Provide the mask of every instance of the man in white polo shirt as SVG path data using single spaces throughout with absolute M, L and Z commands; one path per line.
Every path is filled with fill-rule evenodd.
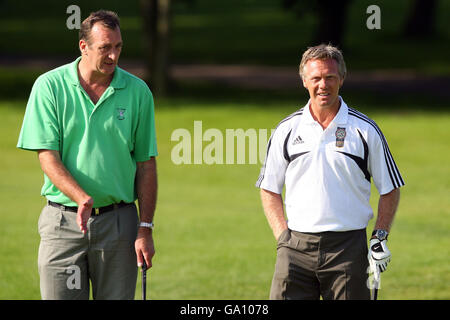
M 310 99 L 305 107 L 287 117 L 279 123 L 268 144 L 266 160 L 256 185 L 260 188 L 263 207 L 270 226 L 278 242 L 277 258 L 270 296 L 271 299 L 328 299 L 369 299 L 370 293 L 367 285 L 369 257 L 381 271 L 385 270 L 391 255 L 386 245 L 387 238 L 399 201 L 399 188 L 405 184 L 391 154 L 385 138 L 376 123 L 363 114 L 347 106 L 338 93 L 346 75 L 345 63 L 341 52 L 331 45 L 320 45 L 308 49 L 303 55 L 299 70 L 304 86 L 309 91 Z M 366 227 L 373 214 L 369 201 L 370 195 L 371 177 L 380 195 L 377 218 L 368 253 L 366 234 Z M 285 184 L 285 199 L 286 221 L 281 193 Z

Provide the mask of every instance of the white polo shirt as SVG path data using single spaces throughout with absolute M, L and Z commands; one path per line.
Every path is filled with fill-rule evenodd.
M 268 143 L 266 159 L 256 186 L 281 195 L 284 185 L 286 185 L 285 203 L 288 226 L 291 230 L 304 232 L 345 231 L 366 228 L 369 220 L 374 216 L 369 202 L 372 177 L 379 194 L 385 194 L 405 184 L 392 156 L 385 138 L 376 123 L 365 115 L 347 106 L 341 97 L 341 106 L 336 116 L 325 130 L 312 117 L 309 106 L 310 102 L 303 108 L 281 121 L 272 135 Z

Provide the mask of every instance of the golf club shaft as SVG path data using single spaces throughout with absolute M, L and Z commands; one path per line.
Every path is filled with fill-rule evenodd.
M 378 291 L 380 280 L 380 275 L 377 269 L 375 268 L 372 276 L 373 276 L 372 284 L 371 299 L 372 300 L 377 300 L 378 295 Z

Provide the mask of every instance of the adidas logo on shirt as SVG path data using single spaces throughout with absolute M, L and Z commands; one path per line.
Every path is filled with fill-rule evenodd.
M 294 145 L 304 143 L 304 142 L 301 137 L 302 136 L 298 136 L 294 139 L 293 144 Z

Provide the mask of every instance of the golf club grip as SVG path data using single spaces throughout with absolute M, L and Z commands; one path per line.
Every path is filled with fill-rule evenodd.
M 146 276 L 147 266 L 145 260 L 144 261 L 142 267 L 142 300 L 146 300 Z

